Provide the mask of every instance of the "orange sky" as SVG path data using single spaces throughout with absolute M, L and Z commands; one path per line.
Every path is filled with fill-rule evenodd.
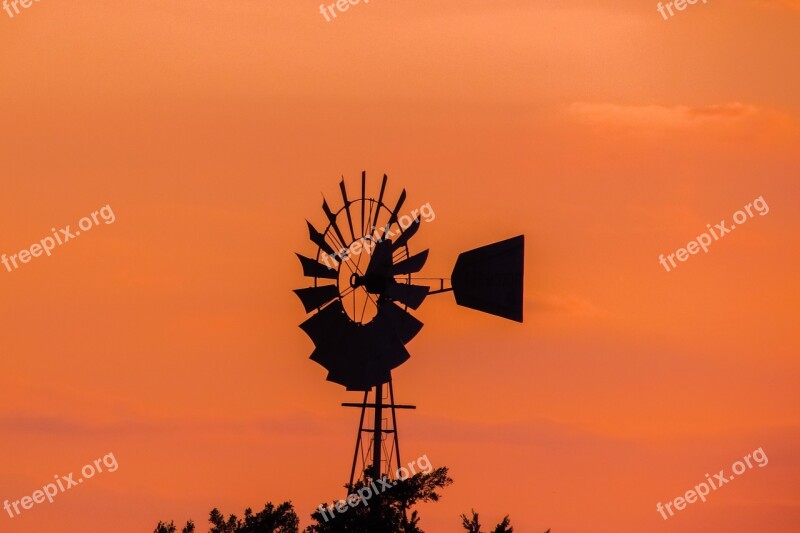
M 419 406 L 399 416 L 405 458 L 427 454 L 434 466 L 449 466 L 455 482 L 440 503 L 422 508 L 422 526 L 431 533 L 459 532 L 459 514 L 473 508 L 493 524 L 509 513 L 518 532 L 585 533 L 797 531 L 800 521 L 800 455 L 798 299 L 800 172 L 800 4 L 794 0 L 697 3 L 664 22 L 652 1 L 371 0 L 326 23 L 315 2 L 291 1 L 62 2 L 42 0 L 13 18 L 0 11 L 0 227 L 0 253 L 12 254 L 109 203 L 117 218 L 10 273 L 0 266 L 0 321 L 3 325 L 0 412 L 0 501 L 15 500 L 111 451 L 120 466 L 12 519 L 0 509 L 0 530 L 10 532 L 150 532 L 161 518 L 202 523 L 214 505 L 229 513 L 291 498 L 304 524 L 319 502 L 342 496 L 357 422 L 356 412 L 338 406 L 359 396 L 324 380 L 325 370 L 308 360 L 312 343 L 297 326 L 307 316 L 291 290 L 306 285 L 294 252 L 312 253 L 304 220 L 322 226 L 321 193 L 338 205 L 338 181 L 343 174 L 354 189 L 363 169 L 375 188 L 382 173 L 389 174 L 389 199 L 408 189 L 408 207 L 430 202 L 438 216 L 414 237 L 415 250 L 432 249 L 424 275 L 448 275 L 458 252 L 521 233 L 526 235 L 525 323 L 521 325 L 455 306 L 451 295 L 430 297 L 415 315 L 427 325 L 408 346 L 413 358 L 395 373 L 397 400 Z M 755 469 L 665 522 L 654 509 L 759 447 L 769 456 L 769 466 Z M 657 261 L 761 195 L 771 208 L 668 274 Z

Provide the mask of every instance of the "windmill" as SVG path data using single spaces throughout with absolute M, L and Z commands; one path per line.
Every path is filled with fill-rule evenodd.
M 366 195 L 366 173 L 362 172 L 360 197 L 349 199 L 344 179 L 340 183 L 343 206 L 334 212 L 323 198 L 322 208 L 328 224 L 323 231 L 319 231 L 307 220 L 310 241 L 316 246 L 315 258 L 297 254 L 305 277 L 314 279 L 312 286 L 294 290 L 310 317 L 300 325 L 316 346 L 310 358 L 328 370 L 327 380 L 344 386 L 347 390 L 364 392 L 361 403 L 342 403 L 346 407 L 360 408 L 361 413 L 348 488 L 353 486 L 360 456 L 363 476 L 378 480 L 384 473 L 392 477 L 391 465 L 401 466 L 396 410 L 416 408 L 395 403 L 391 372 L 410 358 L 405 346 L 421 329 L 423 324 L 411 314 L 429 295 L 454 292 L 456 304 L 519 322 L 523 319 L 522 305 L 524 260 L 524 236 L 519 236 L 461 253 L 449 278 L 415 278 L 427 261 L 428 249 L 412 255 L 408 242 L 420 230 L 420 216 L 400 215 L 407 195 L 404 189 L 391 209 L 384 201 L 388 176 L 383 176 L 377 199 Z M 364 426 L 368 410 L 372 411 L 372 427 Z M 392 417 L 383 420 L 387 409 Z M 438 286 L 430 287 L 432 279 Z

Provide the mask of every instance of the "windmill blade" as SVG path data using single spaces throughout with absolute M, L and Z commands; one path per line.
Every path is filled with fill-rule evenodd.
M 320 311 L 304 322 L 300 327 L 305 331 L 315 344 L 315 348 L 310 358 L 331 373 L 344 370 L 349 366 L 358 365 L 358 362 L 354 362 L 343 356 L 343 352 L 350 343 L 349 341 L 352 336 L 352 328 L 354 324 L 348 320 L 340 301 L 337 300 Z M 345 386 L 347 382 L 336 381 Z
M 368 360 L 365 353 L 359 350 L 355 350 L 352 345 L 346 345 L 338 352 L 334 361 L 326 367 L 329 371 L 326 380 L 345 386 L 349 390 L 367 390 L 372 386 L 367 384 L 367 375 L 366 368 L 368 364 Z
M 374 385 L 369 383 L 366 367 L 367 368 L 368 363 L 364 361 L 352 362 L 347 359 L 342 359 L 339 352 L 331 365 L 325 366 L 328 372 L 325 380 L 344 386 L 348 390 L 368 391 Z
M 365 196 L 366 192 L 366 172 L 362 170 L 361 189 L 361 225 L 361 230 L 362 234 L 366 234 L 367 230 L 364 226 L 366 221 L 365 220 L 365 214 L 366 200 Z
M 382 320 L 374 320 L 367 325 L 368 334 L 366 338 L 370 344 L 369 349 L 371 356 L 368 362 L 382 377 L 388 377 L 391 370 L 397 368 L 411 357 L 390 321 L 386 319 L 387 315 L 385 313 Z M 376 381 L 372 385 L 378 385 L 387 381 Z M 390 315 L 393 310 L 388 310 Z M 397 307 L 402 312 L 403 310 Z
M 377 385 L 387 383 L 391 380 L 391 371 L 383 366 L 374 367 L 368 363 L 359 369 L 357 378 L 348 378 L 346 383 L 342 383 L 335 374 L 330 373 L 327 379 L 345 386 L 347 391 L 356 391 L 365 392 L 370 390 Z
M 328 370 L 327 380 L 346 386 L 353 383 L 357 377 L 352 374 L 366 363 L 365 354 L 353 350 L 353 345 L 358 343 L 358 332 L 354 330 L 359 327 L 350 321 L 346 324 L 341 324 L 338 331 L 326 333 L 325 343 L 316 347 L 310 358 Z M 345 311 L 340 307 L 341 312 Z M 333 319 L 338 321 L 338 317 Z
M 392 267 L 392 263 L 391 240 L 385 240 L 377 243 L 372 252 L 372 256 L 365 272 L 365 276 L 381 275 Z
M 404 203 L 406 198 L 406 191 L 407 190 L 403 189 L 397 202 L 396 205 L 391 214 L 388 222 L 384 229 L 383 237 L 385 238 L 393 224 L 397 223 L 399 211 Z
M 404 203 L 406 198 L 406 194 L 407 194 L 404 188 L 401 193 L 397 203 L 391 214 L 387 228 L 393 224 L 397 222 L 400 209 Z
M 420 271 L 426 262 L 428 256 L 429 250 L 424 250 L 424 251 L 414 255 L 392 266 L 389 271 L 391 276 L 415 273 Z
M 391 370 L 395 368 L 407 360 L 410 356 L 388 323 L 373 321 L 357 331 L 360 347 L 360 351 L 366 355 L 356 371 L 351 371 L 344 380 L 348 381 L 346 386 L 350 390 L 367 390 L 373 386 L 388 382 L 391 378 Z M 343 376 L 337 372 L 332 372 L 330 376 L 340 380 Z
M 324 367 L 329 372 L 328 375 L 334 374 L 339 371 L 339 368 L 342 363 L 340 356 L 342 355 L 335 350 L 336 349 L 326 345 L 324 346 L 316 347 L 312 353 L 310 359 Z
M 330 256 L 337 257 L 337 254 L 331 246 L 327 242 L 322 234 L 316 230 L 312 224 L 307 220 L 309 235 L 310 240 L 319 247 L 326 253 Z
M 420 227 L 421 223 L 421 220 L 418 216 L 414 221 L 407 229 L 403 230 L 401 236 L 397 238 L 394 242 L 392 246 L 392 251 L 395 251 L 401 247 L 406 245 L 409 240 L 416 234 Z
M 387 288 L 382 295 L 411 307 L 413 309 L 417 309 L 425 299 L 431 287 L 402 283 L 392 283 Z
M 378 312 L 373 322 L 377 322 L 382 328 L 389 328 L 394 332 L 401 343 L 405 344 L 414 338 L 423 327 L 423 323 L 409 313 L 390 301 L 384 301 L 379 304 Z
M 329 207 L 326 201 L 323 198 L 323 203 L 322 207 L 325 214 L 328 219 L 330 224 L 339 240 L 342 246 L 344 247 L 349 243 L 345 239 L 338 226 L 336 220 L 336 216 L 332 212 Z
M 348 200 L 344 178 L 343 177 L 340 183 L 340 188 L 344 204 L 343 203 L 346 214 L 350 231 L 351 231 L 352 240 L 355 241 L 355 234 L 352 221 L 350 209 L 350 201 Z
M 330 355 L 325 356 L 328 362 L 324 364 L 319 361 L 314 360 L 321 364 L 328 372 L 326 378 L 327 380 L 349 388 L 357 386 L 365 380 L 364 375 L 362 370 L 366 362 L 352 360 L 340 351 L 327 350 Z M 320 349 L 319 348 L 315 350 L 316 354 Z
M 329 373 L 326 380 L 341 385 L 345 386 L 347 391 L 354 391 L 365 392 L 369 391 L 373 387 L 366 385 L 361 385 L 367 380 L 363 378 L 356 381 L 355 380 L 351 380 L 344 382 L 333 373 Z
M 355 391 L 365 391 L 370 389 L 375 385 L 387 383 L 391 380 L 391 370 L 384 361 L 374 360 L 367 363 L 364 367 L 364 376 L 363 381 L 348 387 L 348 390 Z
M 324 286 L 313 287 L 298 289 L 294 290 L 295 294 L 299 297 L 307 313 L 326 304 L 332 300 L 338 297 L 339 293 L 338 289 L 336 285 L 326 285 Z
M 386 174 L 383 175 L 382 183 L 378 200 L 377 209 L 376 207 L 374 219 L 372 225 L 373 228 L 377 228 L 378 220 L 380 213 L 380 206 L 382 203 L 388 178 Z
M 383 349 L 382 354 L 386 365 L 392 369 L 396 368 L 405 362 L 410 358 L 410 354 L 402 343 L 398 338 L 394 337 Z
M 350 322 L 342 305 L 341 301 L 337 300 L 331 304 L 325 307 L 310 317 L 299 326 L 309 336 L 316 347 L 334 347 L 340 344 L 341 338 L 347 333 Z
M 304 276 L 327 279 L 338 279 L 338 272 L 336 269 L 330 268 L 320 263 L 313 259 L 304 256 L 296 252 L 296 254 L 302 265 Z
M 380 349 L 379 340 L 376 329 L 366 326 L 358 326 L 351 322 L 346 329 L 348 336 L 340 338 L 338 346 L 329 349 L 336 351 L 336 356 L 330 360 L 328 364 L 324 365 L 329 371 L 327 380 L 346 386 L 349 390 L 364 390 L 377 383 L 368 383 L 370 380 L 366 369 L 376 357 Z

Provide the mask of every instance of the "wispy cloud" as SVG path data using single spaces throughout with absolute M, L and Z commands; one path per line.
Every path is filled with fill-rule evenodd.
M 568 106 L 567 113 L 573 120 L 604 135 L 609 132 L 639 137 L 684 135 L 689 133 L 705 136 L 745 139 L 751 141 L 756 138 L 772 140 L 794 138 L 798 132 L 798 121 L 793 117 L 780 111 L 751 104 L 734 101 L 697 106 L 652 104 L 644 105 L 633 105 L 614 103 L 575 102 Z
M 570 105 L 569 112 L 577 119 L 593 123 L 601 123 L 620 124 L 630 126 L 685 127 L 694 126 L 710 120 L 725 120 L 729 121 L 767 114 L 767 112 L 752 105 L 735 102 L 694 107 L 683 105 L 626 105 L 610 103 L 595 103 L 577 102 Z
M 526 299 L 535 312 L 546 313 L 563 314 L 582 317 L 599 317 L 608 315 L 608 311 L 599 307 L 590 301 L 574 294 L 565 295 L 545 294 L 538 294 Z
M 753 3 L 760 6 L 777 7 L 781 7 L 796 10 L 800 10 L 800 0 L 762 0 Z

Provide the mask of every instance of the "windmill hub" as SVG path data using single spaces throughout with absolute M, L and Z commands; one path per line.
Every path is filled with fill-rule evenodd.
M 351 275 L 351 287 L 356 288 L 363 286 L 369 293 L 376 294 L 382 293 L 386 288 L 388 284 L 388 279 L 382 276 L 374 275 L 367 275 L 361 276 L 355 273 Z

